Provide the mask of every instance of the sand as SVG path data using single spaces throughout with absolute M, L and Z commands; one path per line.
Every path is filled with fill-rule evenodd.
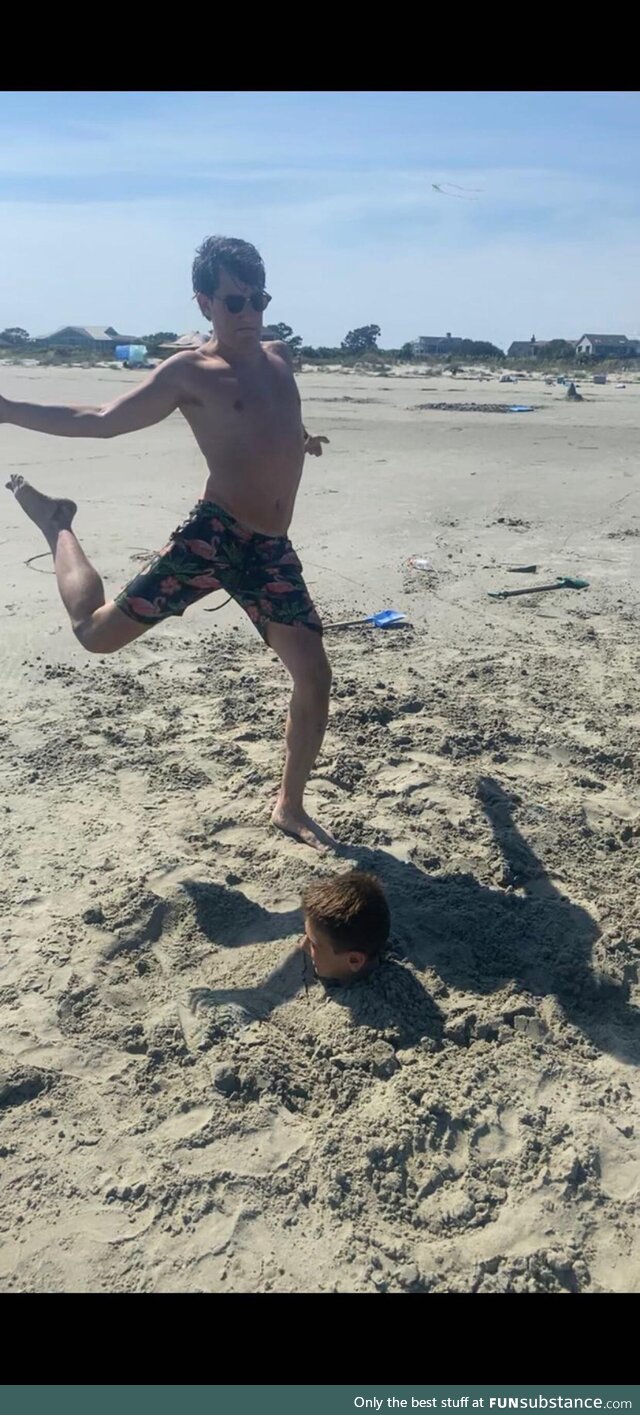
M 3 707 L 0 738 L 3 844 L 0 980 L 0 1286 L 3 1291 L 184 1291 L 627 1292 L 640 1289 L 640 1060 L 638 870 L 640 832 L 639 557 L 637 454 L 640 384 L 581 388 L 586 401 L 573 405 L 541 379 L 505 388 L 496 379 L 304 373 L 300 379 L 307 426 L 332 438 L 324 459 L 308 461 L 292 533 L 326 621 L 391 607 L 406 611 L 411 627 L 395 631 L 351 630 L 326 636 L 336 676 L 328 735 L 310 787 L 310 806 L 344 843 L 337 865 L 375 868 L 387 886 L 394 920 L 392 954 L 374 977 L 345 991 L 310 980 L 296 947 L 301 887 L 332 864 L 268 828 L 269 804 L 280 776 L 287 677 L 234 605 L 209 615 L 217 596 L 109 659 L 84 656 L 68 629 L 46 558 L 27 562 L 46 548 L 7 492 L 0 499 Z M 113 593 L 178 523 L 202 492 L 202 460 L 179 416 L 152 430 L 107 444 L 49 439 L 2 427 L 3 468 L 79 501 L 78 532 Z M 41 401 L 102 402 L 136 380 L 135 372 L 17 369 L 2 372 L 5 393 Z M 493 602 L 486 591 L 534 582 L 505 568 L 535 562 L 539 583 L 566 574 L 588 578 L 590 588 Z M 535 403 L 529 415 L 415 409 L 418 403 Z M 427 557 L 433 569 L 413 570 L 409 556 Z

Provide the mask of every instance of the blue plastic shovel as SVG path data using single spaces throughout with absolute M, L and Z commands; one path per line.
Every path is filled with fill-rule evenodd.
M 350 621 L 341 621 L 325 625 L 325 629 L 331 629 L 361 626 L 370 626 L 386 629 L 407 620 L 405 613 L 390 609 L 386 609 L 366 617 Z

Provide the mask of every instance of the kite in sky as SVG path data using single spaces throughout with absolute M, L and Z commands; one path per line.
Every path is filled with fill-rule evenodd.
M 437 184 L 433 183 L 431 188 L 442 195 L 455 197 L 459 199 L 475 199 L 475 195 L 480 193 L 483 189 L 472 189 L 463 187 L 450 183 L 445 183 Z

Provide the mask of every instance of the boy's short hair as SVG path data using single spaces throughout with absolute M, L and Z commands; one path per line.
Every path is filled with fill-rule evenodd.
M 307 885 L 302 895 L 302 906 L 305 916 L 329 936 L 337 952 L 358 951 L 373 959 L 381 953 L 388 941 L 390 930 L 390 911 L 382 886 L 374 875 L 355 870 L 344 874 L 335 874 L 318 879 Z
M 194 292 L 211 298 L 219 286 L 222 267 L 242 283 L 263 290 L 265 283 L 265 269 L 261 256 L 254 246 L 240 239 L 215 236 L 205 240 L 197 250 L 192 269 L 192 280 Z

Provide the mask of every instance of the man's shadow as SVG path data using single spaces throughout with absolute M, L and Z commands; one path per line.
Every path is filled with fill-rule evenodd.
M 513 820 L 513 801 L 496 781 L 486 776 L 478 782 L 478 797 L 506 863 L 510 883 L 521 892 L 507 893 L 481 885 L 472 875 L 454 874 L 433 877 L 382 850 L 346 846 L 343 853 L 359 867 L 376 873 L 385 883 L 391 910 L 394 936 L 401 950 L 418 970 L 434 969 L 446 985 L 485 996 L 511 983 L 537 997 L 555 995 L 569 1021 L 583 1032 L 598 1049 L 636 1063 L 640 1058 L 640 1011 L 629 1004 L 629 985 L 603 978 L 593 969 L 591 954 L 600 932 L 590 913 L 561 894 Z
M 602 979 L 592 968 L 591 953 L 600 931 L 589 913 L 560 894 L 513 820 L 513 801 L 498 783 L 488 776 L 478 782 L 478 795 L 518 894 L 484 886 L 469 874 L 429 875 L 412 863 L 399 861 L 387 851 L 361 846 L 340 845 L 337 857 L 377 875 L 385 886 L 391 910 L 393 952 L 408 960 L 418 972 L 434 970 L 446 986 L 484 996 L 511 984 L 537 997 L 555 995 L 569 1021 L 583 1032 L 598 1049 L 637 1063 L 640 1052 L 640 1012 L 629 1004 L 629 986 Z M 247 899 L 241 892 L 189 880 L 183 886 L 194 902 L 200 930 L 216 944 L 228 947 L 280 940 L 302 929 L 302 912 L 273 913 Z M 379 974 L 380 984 L 405 974 L 398 998 L 388 985 L 389 1007 L 366 1009 L 373 978 L 346 988 L 329 988 L 335 1000 L 350 1008 L 356 1021 L 368 1022 L 368 1011 L 380 1019 L 369 1025 L 400 1027 L 406 1017 L 413 1017 L 412 1029 L 437 1038 L 443 1022 L 435 1003 L 410 970 L 396 968 L 394 975 Z M 202 1003 L 236 1002 L 255 1016 L 264 1016 L 300 991 L 309 977 L 304 955 L 295 950 L 254 989 L 197 989 L 193 996 Z
M 303 918 L 301 909 L 278 912 L 267 910 L 250 899 L 238 889 L 204 881 L 183 880 L 180 886 L 192 903 L 199 931 L 216 947 L 235 949 L 254 944 L 274 943 L 302 933 Z M 264 1019 L 279 1005 L 297 995 L 309 981 L 306 965 L 306 956 L 292 942 L 292 948 L 283 960 L 256 987 L 234 988 L 194 988 L 189 991 L 189 1005 L 194 1012 L 224 1007 L 239 1010 L 252 1018 Z

